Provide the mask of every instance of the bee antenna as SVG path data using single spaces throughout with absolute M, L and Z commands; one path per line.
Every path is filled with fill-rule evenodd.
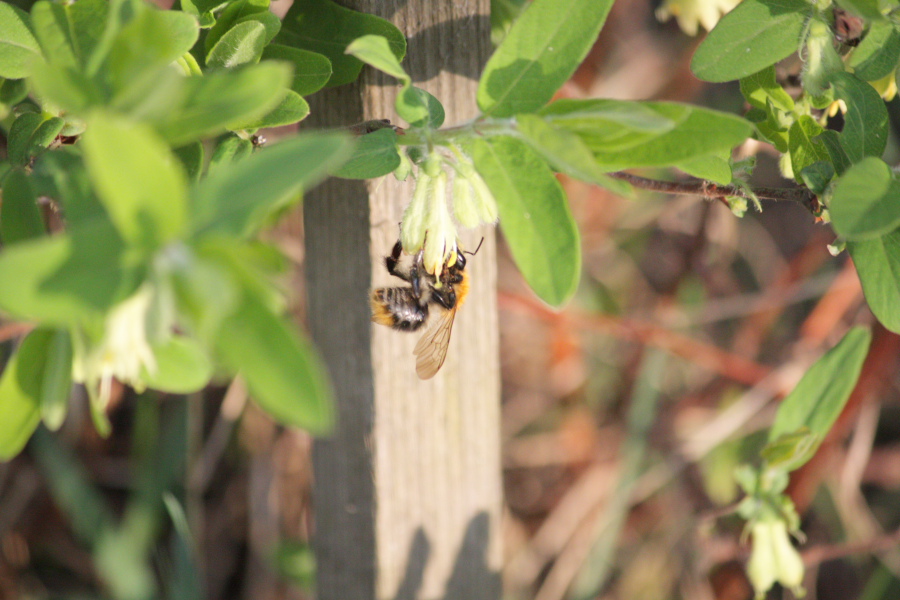
M 483 237 L 482 236 L 481 240 L 476 248 L 477 249 L 473 252 L 463 251 L 463 252 L 472 256 L 476 255 L 483 243 L 485 238 Z

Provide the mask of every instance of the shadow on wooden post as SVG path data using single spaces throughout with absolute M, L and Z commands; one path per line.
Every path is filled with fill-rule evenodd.
M 317 441 L 314 448 L 317 574 L 318 600 L 499 600 L 501 477 L 499 457 L 499 370 L 496 307 L 495 237 L 492 227 L 463 234 L 462 247 L 473 249 L 484 235 L 484 246 L 468 263 L 473 289 L 458 315 L 446 364 L 435 378 L 424 383 L 416 377 L 412 350 L 418 337 L 370 324 L 367 292 L 372 286 L 397 285 L 384 270 L 383 258 L 397 240 L 400 217 L 413 186 L 387 177 L 368 182 L 331 180 L 307 196 L 304 211 L 311 332 L 331 371 L 337 395 L 338 425 L 333 437 Z M 370 0 L 343 4 L 391 20 L 408 36 L 409 46 L 404 66 L 418 86 L 427 89 L 445 105 L 447 126 L 474 118 L 477 78 L 490 53 L 489 1 L 453 2 Z M 357 84 L 318 93 L 311 98 L 313 127 L 342 127 L 370 119 L 396 119 L 392 105 L 398 88 L 393 80 L 367 68 Z

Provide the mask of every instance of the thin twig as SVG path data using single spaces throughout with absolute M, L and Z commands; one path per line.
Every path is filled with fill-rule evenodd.
M 777 188 L 759 187 L 747 189 L 731 185 L 720 185 L 707 180 L 695 180 L 676 182 L 655 180 L 620 171 L 607 174 L 611 177 L 628 182 L 637 188 L 666 193 L 698 195 L 710 199 L 722 199 L 734 196 L 748 199 L 752 199 L 751 191 L 758 198 L 762 200 L 795 202 L 803 206 L 814 215 L 818 215 L 821 211 L 821 205 L 816 195 L 806 188 L 801 187 L 787 188 Z

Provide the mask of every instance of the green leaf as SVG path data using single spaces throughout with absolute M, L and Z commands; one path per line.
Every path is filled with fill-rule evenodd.
M 45 425 L 52 430 L 58 429 L 62 424 L 67 412 L 69 394 L 72 383 L 72 371 L 73 351 L 70 337 L 67 331 L 41 327 L 32 331 L 23 341 L 17 355 L 20 387 L 34 397 L 40 407 Z
M 82 138 L 88 170 L 97 187 L 99 196 L 116 227 L 127 242 L 148 250 L 155 249 L 176 238 L 184 232 L 187 220 L 186 178 L 183 170 L 164 142 L 145 125 L 132 123 L 117 117 L 96 115 L 91 121 L 89 129 Z
M 491 22 L 491 42 L 495 48 L 500 45 L 514 22 L 521 14 L 525 7 L 525 0 L 492 0 L 490 12 Z
M 15 281 L 16 285 L 0 286 L 0 308 L 10 315 L 25 320 L 41 321 L 51 325 L 66 326 L 95 320 L 103 315 L 107 309 L 130 294 L 137 285 L 132 272 L 124 267 L 123 245 L 114 228 L 106 221 L 96 220 L 72 229 L 67 233 L 20 243 L 5 249 L 0 255 L 0 281 Z
M 59 117 L 50 117 L 42 122 L 30 137 L 26 151 L 26 155 L 31 159 L 46 150 L 56 139 L 63 129 L 66 124 L 65 120 Z
M 198 141 L 172 150 L 178 158 L 185 170 L 187 177 L 191 182 L 196 183 L 200 178 L 202 174 L 204 161 L 204 148 L 202 143 Z
M 30 66 L 41 57 L 40 47 L 32 32 L 30 20 L 25 12 L 7 3 L 0 3 L 0 77 L 12 79 L 24 78 L 31 74 Z
M 303 428 L 318 434 L 328 433 L 333 426 L 334 418 L 332 394 L 324 366 L 311 345 L 296 334 L 291 326 L 250 295 L 246 295 L 239 309 L 221 325 L 216 342 L 216 347 L 225 364 L 245 379 L 252 396 L 261 407 L 281 423 Z
M 251 20 L 236 25 L 227 31 L 213 47 L 207 56 L 206 61 L 207 66 L 213 69 L 226 69 L 248 64 L 255 64 L 261 59 L 266 40 L 267 31 L 264 25 L 257 21 Z
M 777 440 L 782 436 L 806 428 L 821 441 L 828 432 L 841 412 L 856 384 L 871 341 L 871 334 L 867 328 L 855 327 L 850 330 L 838 344 L 813 364 L 794 389 L 780 404 L 768 438 L 770 442 Z M 792 464 L 793 469 L 801 464 Z
M 43 121 L 43 117 L 40 113 L 26 112 L 17 117 L 10 127 L 7 141 L 8 149 L 8 156 L 11 163 L 20 166 L 24 166 L 29 160 L 28 153 L 31 137 Z
M 42 236 L 46 233 L 43 218 L 37 203 L 37 195 L 33 189 L 28 176 L 24 170 L 15 167 L 3 181 L 2 192 L 2 213 L 0 213 L 0 235 L 5 246 Z
M 189 51 L 198 39 L 199 29 L 196 19 L 189 15 L 176 11 L 162 11 L 139 4 L 142 8 L 116 35 L 112 42 L 107 61 L 107 75 L 110 79 L 115 94 L 128 95 L 128 88 L 146 89 L 150 81 L 157 77 L 159 72 L 170 68 L 170 64 Z
M 207 54 L 208 54 L 224 35 L 238 23 L 250 16 L 268 12 L 268 2 L 259 2 L 244 0 L 240 0 L 229 3 L 217 18 L 215 23 L 207 33 L 204 42 L 204 48 Z M 215 4 L 208 7 L 208 10 L 212 10 L 221 5 L 221 0 Z
M 788 144 L 790 157 L 795 179 L 802 184 L 801 170 L 818 161 L 825 161 L 829 159 L 828 151 L 816 137 L 825 130 L 811 117 L 806 115 L 802 115 L 790 126 Z
M 845 124 L 840 136 L 841 144 L 853 164 L 868 156 L 881 156 L 886 146 L 889 122 L 887 110 L 881 97 L 869 84 L 846 72 L 833 74 L 832 81 L 837 97 L 845 101 L 849 110 L 845 116 Z
M 265 60 L 279 60 L 290 62 L 293 67 L 293 81 L 291 89 L 302 96 L 310 95 L 322 88 L 328 81 L 332 74 L 331 63 L 326 57 L 318 53 L 282 45 L 270 44 L 264 49 L 262 57 Z
M 545 158 L 553 169 L 584 181 L 604 187 L 622 195 L 631 194 L 631 186 L 625 182 L 609 177 L 597 162 L 590 150 L 577 135 L 563 129 L 554 128 L 546 122 L 544 118 L 535 115 L 523 114 L 516 117 L 517 129 L 526 143 L 536 152 Z
M 91 74 L 103 59 L 113 37 L 118 30 L 117 23 L 110 22 L 109 9 L 110 4 L 104 0 L 79 0 L 79 2 L 66 4 L 53 2 L 39 1 L 32 8 L 31 14 L 36 34 L 47 60 L 60 67 L 83 70 Z
M 280 103 L 267 114 L 257 119 L 229 124 L 229 129 L 235 130 L 246 129 L 254 129 L 276 127 L 297 123 L 307 117 L 310 111 L 308 103 L 298 94 L 292 90 L 286 90 Z
M 847 242 L 847 247 L 858 273 L 865 297 L 873 313 L 886 328 L 896 333 L 900 333 L 900 263 L 900 231 L 896 230 L 879 238 L 871 240 Z
M 357 143 L 349 160 L 331 174 L 337 177 L 352 179 L 369 179 L 382 176 L 395 170 L 400 164 L 399 148 L 397 142 L 397 135 L 392 128 L 383 128 L 357 138 Z
M 34 167 L 34 185 L 38 194 L 53 198 L 59 202 L 65 215 L 67 224 L 71 228 L 99 217 L 105 217 L 105 211 L 95 193 L 94 186 L 87 173 L 80 148 L 65 147 L 46 153 L 37 160 Z
M 31 82 L 37 94 L 45 101 L 50 102 L 55 106 L 73 115 L 83 115 L 88 107 L 103 105 L 107 100 L 103 91 L 98 85 L 82 72 L 72 68 L 60 67 L 43 63 L 37 63 L 33 70 Z
M 851 165 L 850 160 L 842 145 L 840 133 L 833 130 L 826 130 L 817 137 L 822 142 L 828 153 L 830 162 L 831 162 L 837 175 L 842 175 Z
M 760 456 L 766 461 L 768 469 L 777 469 L 785 473 L 792 471 L 806 463 L 814 454 L 822 438 L 810 432 L 805 426 L 792 433 L 784 434 L 769 443 L 760 451 Z
M 810 191 L 819 196 L 825 195 L 828 191 L 828 186 L 835 177 L 835 172 L 833 164 L 828 160 L 822 160 L 814 163 L 802 169 L 800 174 L 803 183 Z
M 699 79 L 712 82 L 722 82 L 744 78 L 760 71 L 787 57 L 798 50 L 801 34 L 812 7 L 806 0 L 745 0 L 723 17 L 699 46 L 691 62 L 691 70 Z
M 676 168 L 694 177 L 710 181 L 722 185 L 729 185 L 733 178 L 732 168 L 728 160 L 719 156 L 711 155 L 703 156 L 675 165 Z
M 332 87 L 348 83 L 356 79 L 362 68 L 363 63 L 355 57 L 345 54 L 346 47 L 357 38 L 370 34 L 386 38 L 396 59 L 402 60 L 406 51 L 406 41 L 402 33 L 391 23 L 378 17 L 345 8 L 330 0 L 296 0 L 288 11 L 282 23 L 282 29 L 276 38 L 277 43 L 314 52 L 324 55 L 331 61 L 333 72 L 327 86 Z
M 13 356 L 8 362 L 0 380 L 0 436 L 0 460 L 6 461 L 17 455 L 24 447 L 40 422 L 41 417 L 39 400 L 32 385 L 33 381 L 28 380 L 29 373 L 18 366 L 17 355 Z M 24 386 L 21 378 L 26 380 Z
M 346 49 L 347 53 L 399 80 L 402 88 L 396 99 L 395 106 L 398 115 L 411 125 L 417 127 L 439 128 L 443 122 L 445 114 L 443 107 L 437 99 L 426 91 L 411 85 L 411 80 L 391 50 L 388 40 L 381 36 L 367 35 L 353 41 Z
M 740 79 L 740 88 L 743 95 L 751 106 L 768 111 L 770 102 L 775 107 L 784 111 L 790 111 L 794 109 L 794 102 L 790 95 L 777 83 L 774 65 L 770 65 L 762 70 Z
M 596 160 L 606 172 L 635 167 L 668 166 L 684 163 L 696 158 L 725 152 L 746 140 L 753 130 L 751 124 L 745 120 L 730 114 L 681 104 L 658 102 L 630 102 L 601 100 L 575 103 L 559 101 L 552 104 L 540 114 L 546 115 L 552 125 L 576 133 L 593 153 Z M 642 126 L 636 117 L 644 112 L 653 116 Z M 561 109 L 553 108 L 562 103 Z M 577 110 L 566 110 L 579 106 Z
M 26 98 L 28 93 L 28 87 L 25 79 L 0 79 L 0 105 L 6 105 L 0 107 L 0 109 L 8 109 L 17 104 Z
M 48 117 L 41 114 L 27 112 L 20 115 L 13 123 L 9 131 L 8 142 L 8 154 L 10 162 L 17 166 L 25 166 L 55 140 L 65 125 L 65 121 L 58 117 Z
M 404 86 L 408 86 L 412 80 L 402 67 L 398 58 L 393 52 L 387 39 L 377 35 L 365 35 L 355 40 L 347 46 L 345 53 L 355 57 L 367 64 L 399 80 Z
M 538 114 L 547 117 L 552 123 L 577 131 L 591 132 L 600 138 L 619 145 L 633 144 L 631 137 L 648 134 L 659 135 L 672 129 L 677 123 L 655 110 L 650 103 L 604 99 L 580 100 L 564 99 L 555 101 L 540 110 Z
M 253 151 L 253 144 L 248 140 L 235 135 L 231 135 L 222 139 L 213 153 L 208 170 L 210 174 L 221 168 L 230 168 L 231 165 L 249 156 Z
M 500 46 L 488 61 L 480 80 L 476 102 L 483 113 L 499 117 L 508 117 L 519 113 L 534 112 L 546 104 L 563 83 L 569 79 L 593 45 L 612 5 L 612 0 L 534 0 L 514 23 Z
M 213 374 L 213 366 L 209 358 L 196 341 L 188 337 L 175 335 L 169 338 L 165 343 L 154 345 L 152 349 L 156 364 L 156 369 L 151 373 L 144 369 L 142 373 L 142 378 L 150 388 L 169 393 L 186 394 L 198 391 L 206 386 Z
M 281 101 L 290 82 L 290 65 L 272 62 L 267 62 L 256 65 L 248 66 L 236 71 L 217 71 L 203 77 L 185 78 L 185 103 L 157 125 L 157 129 L 171 145 L 179 146 L 224 132 L 230 123 L 245 122 L 262 117 L 276 107 Z
M 829 207 L 832 223 L 837 233 L 848 240 L 863 240 L 881 236 L 900 226 L 900 183 L 893 178 L 890 167 L 880 159 L 875 157 L 868 157 L 850 167 L 836 183 Z
M 886 17 L 881 11 L 880 2 L 877 0 L 837 0 L 836 4 L 840 7 L 847 10 L 852 13 L 866 18 L 872 20 L 882 20 Z
M 553 306 L 559 306 L 566 302 L 576 290 L 580 275 L 581 259 L 578 233 L 564 193 L 555 176 L 545 162 L 523 143 L 512 138 L 496 137 L 488 140 L 478 139 L 472 141 L 466 148 L 471 155 L 477 169 L 497 201 L 503 233 L 518 267 L 529 285 L 541 299 Z
M 347 139 L 339 134 L 302 135 L 268 147 L 226 169 L 218 169 L 204 180 L 193 190 L 193 205 L 194 231 L 198 233 L 222 232 L 234 235 L 248 235 L 272 209 L 277 207 L 287 198 L 313 185 L 329 171 L 335 169 L 349 154 L 351 149 Z
M 893 71 L 900 58 L 900 33 L 889 20 L 873 22 L 865 37 L 850 57 L 849 63 L 857 77 L 865 81 L 875 81 L 885 77 Z
M 413 86 L 406 86 L 397 96 L 395 107 L 398 115 L 414 127 L 437 129 L 444 123 L 445 112 L 441 103 L 430 93 L 420 88 Z
M 267 45 L 273 40 L 280 30 L 281 26 L 281 21 L 278 16 L 266 9 L 260 12 L 244 16 L 238 19 L 237 24 L 254 21 L 262 24 L 266 29 L 266 35 L 265 42 Z

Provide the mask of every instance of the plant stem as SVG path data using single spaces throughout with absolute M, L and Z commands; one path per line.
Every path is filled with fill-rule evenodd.
M 637 188 L 673 194 L 688 194 L 699 195 L 706 198 L 723 200 L 727 197 L 734 196 L 753 199 L 748 190 L 732 185 L 723 186 L 707 180 L 694 180 L 682 182 L 674 182 L 649 179 L 620 171 L 607 174 L 611 177 L 628 182 Z M 750 189 L 758 198 L 763 200 L 795 202 L 805 207 L 808 211 L 817 216 L 821 213 L 822 207 L 816 195 L 806 188 L 799 187 L 791 188 L 778 188 L 759 187 Z

